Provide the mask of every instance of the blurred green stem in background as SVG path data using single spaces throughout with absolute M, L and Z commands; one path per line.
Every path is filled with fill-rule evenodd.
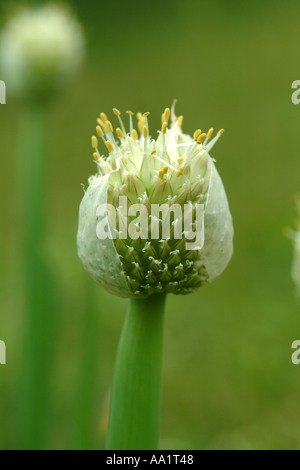
M 163 322 L 165 299 L 165 295 L 158 295 L 143 299 L 131 299 L 120 340 L 115 367 L 114 377 L 111 400 L 107 444 L 107 450 L 154 450 L 158 448 L 160 418 L 161 374 L 163 327 Z
M 47 105 L 35 103 L 25 106 L 21 119 L 18 166 L 19 174 L 17 185 L 17 198 L 18 226 L 21 249 L 21 264 L 20 271 L 24 290 L 23 295 L 22 318 L 24 325 L 24 333 L 21 366 L 21 381 L 18 391 L 19 412 L 17 425 L 19 434 L 18 447 L 22 449 L 44 449 L 47 445 L 47 427 L 49 423 L 51 368 L 55 347 L 55 313 L 56 309 L 53 304 L 55 296 L 52 290 L 52 282 L 44 255 L 45 246 L 44 225 L 46 211 L 44 203 L 47 121 L 49 110 Z
M 98 420 L 99 416 L 94 412 L 97 407 L 96 403 L 99 399 L 97 386 L 99 373 L 99 342 L 100 344 L 99 336 L 101 316 L 97 307 L 96 288 L 99 292 L 99 286 L 89 277 L 87 277 L 86 294 L 86 302 L 82 325 L 82 341 L 83 353 L 80 364 L 78 368 L 78 381 L 76 389 L 74 420 L 74 426 L 72 448 L 75 450 L 88 450 L 96 448 L 95 435 L 97 431 Z

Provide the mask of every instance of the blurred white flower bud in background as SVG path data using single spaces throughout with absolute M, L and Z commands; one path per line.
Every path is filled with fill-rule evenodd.
M 0 35 L 0 63 L 1 77 L 5 80 L 8 91 L 17 95 L 34 96 L 45 96 L 50 95 L 59 90 L 78 70 L 84 55 L 84 40 L 82 28 L 66 6 L 49 3 L 35 8 L 20 8 L 11 18 L 4 27 Z

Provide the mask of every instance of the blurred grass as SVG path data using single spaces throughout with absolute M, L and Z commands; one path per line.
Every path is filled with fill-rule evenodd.
M 164 353 L 162 425 L 161 447 L 178 448 L 252 448 L 290 449 L 297 448 L 300 436 L 299 369 L 290 362 L 292 341 L 300 336 L 299 306 L 295 302 L 290 274 L 292 246 L 282 233 L 284 227 L 292 224 L 295 216 L 293 197 L 300 187 L 299 107 L 291 103 L 291 82 L 299 77 L 298 54 L 300 5 L 295 1 L 239 3 L 235 1 L 183 2 L 178 0 L 142 5 L 134 0 L 129 7 L 114 1 L 114 6 L 101 2 L 99 9 L 89 0 L 83 3 L 73 2 L 87 30 L 89 58 L 79 79 L 57 103 L 49 130 L 52 154 L 48 167 L 50 184 L 46 214 L 49 229 L 45 247 L 63 297 L 60 318 L 61 328 L 53 346 L 56 359 L 53 383 L 55 404 L 52 420 L 55 424 L 49 448 L 69 448 L 74 430 L 78 372 L 85 348 L 82 320 L 85 313 L 87 276 L 77 258 L 76 241 L 78 208 L 82 195 L 81 185 L 94 170 L 90 141 L 97 114 L 103 110 L 108 112 L 113 106 L 151 112 L 150 128 L 158 128 L 162 109 L 178 98 L 177 112 L 184 115 L 184 131 L 191 133 L 197 128 L 224 127 L 226 132 L 212 152 L 225 185 L 235 225 L 235 254 L 226 272 L 212 284 L 185 298 L 168 296 Z M 16 436 L 14 411 L 19 399 L 17 387 L 18 377 L 27 358 L 21 356 L 20 339 L 24 328 L 20 302 L 20 275 L 16 261 L 17 239 L 14 205 L 16 189 L 15 135 L 21 111 L 8 94 L 7 105 L 0 108 L 1 149 L 0 314 L 0 338 L 7 344 L 7 365 L 0 368 L 0 445 L 2 449 L 14 447 Z M 96 448 L 104 445 L 105 399 L 110 388 L 117 345 L 127 302 L 111 296 L 99 288 L 95 294 L 101 317 L 99 324 L 99 373 L 95 381 L 97 430 L 91 438 Z

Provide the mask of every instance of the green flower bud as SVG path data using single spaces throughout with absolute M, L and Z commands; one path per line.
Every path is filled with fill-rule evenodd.
M 100 156 L 98 149 L 98 140 L 94 135 L 92 142 L 98 174 L 91 177 L 80 207 L 77 241 L 79 257 L 92 277 L 110 292 L 123 297 L 143 298 L 159 293 L 187 294 L 218 276 L 226 267 L 233 253 L 233 224 L 224 188 L 209 151 L 223 133 L 223 129 L 211 140 L 213 129 L 206 134 L 196 130 L 194 138 L 182 133 L 182 117 L 177 118 L 172 108 L 170 129 L 168 125 L 170 111 L 167 107 L 162 116 L 162 127 L 156 140 L 149 136 L 148 114 L 137 113 L 139 134 L 133 126 L 133 113 L 128 111 L 130 132 L 127 133 L 119 111 L 114 108 L 120 127 L 116 131 L 118 139 L 114 136 L 112 125 L 103 112 L 98 120 L 97 133 L 104 142 L 109 152 L 108 156 Z

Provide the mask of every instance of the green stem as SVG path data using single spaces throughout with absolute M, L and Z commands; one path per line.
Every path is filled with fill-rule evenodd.
M 53 302 L 52 282 L 44 255 L 44 233 L 45 209 L 44 205 L 45 183 L 44 173 L 46 153 L 46 142 L 48 108 L 41 105 L 35 104 L 26 108 L 22 117 L 20 133 L 18 196 L 17 201 L 20 244 L 22 248 L 21 259 L 21 271 L 24 288 L 23 307 L 24 335 L 22 357 L 21 383 L 19 389 L 19 414 L 18 418 L 19 438 L 18 447 L 22 449 L 42 449 L 46 448 L 49 406 L 50 372 L 53 359 L 54 347 L 54 324 L 55 310 Z
M 94 449 L 96 444 L 94 435 L 97 433 L 98 421 L 98 416 L 95 412 L 95 408 L 97 397 L 97 387 L 98 389 L 97 379 L 99 371 L 99 361 L 101 361 L 101 356 L 99 353 L 99 331 L 101 331 L 101 315 L 96 307 L 96 288 L 99 293 L 99 287 L 88 276 L 86 280 L 87 290 L 87 295 L 85 308 L 83 318 L 82 329 L 83 333 L 82 340 L 82 359 L 78 367 L 78 381 L 75 406 L 74 415 L 74 427 L 72 447 L 75 450 L 90 450 Z
M 157 295 L 144 300 L 131 299 L 124 325 L 117 354 L 111 400 L 110 414 L 107 443 L 107 450 L 154 450 L 158 449 L 160 415 L 161 375 L 162 340 L 163 336 L 163 316 L 165 300 L 165 295 Z

